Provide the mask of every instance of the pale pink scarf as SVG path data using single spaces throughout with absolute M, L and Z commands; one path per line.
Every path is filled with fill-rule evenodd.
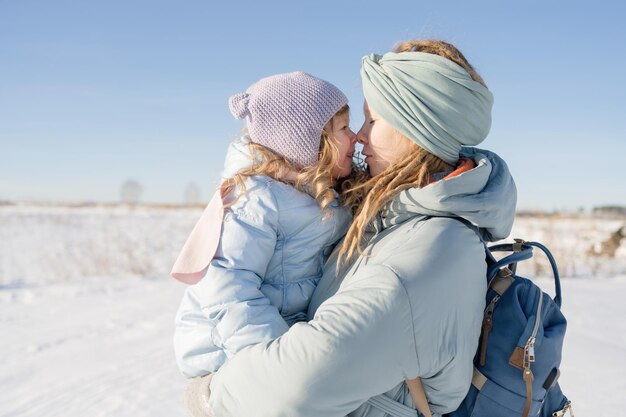
M 190 234 L 179 255 L 171 271 L 171 276 L 184 283 L 189 284 L 195 284 L 200 281 L 205 274 L 209 264 L 215 255 L 220 239 L 224 212 L 223 205 L 226 188 L 223 183 L 216 192 L 205 209 L 201 217 Z
M 224 213 L 224 202 L 233 200 L 227 197 L 227 182 L 223 182 L 213 196 L 183 247 L 171 271 L 171 276 L 184 283 L 192 285 L 200 281 L 204 276 L 208 267 L 216 252 L 221 236 Z M 282 180 L 286 182 L 295 182 L 298 173 L 290 170 L 281 176 Z

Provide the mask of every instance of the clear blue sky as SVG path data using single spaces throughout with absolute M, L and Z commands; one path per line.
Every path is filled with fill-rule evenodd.
M 607 204 L 626 204 L 626 105 L 626 8 L 621 2 L 523 1 L 462 2 L 434 1 L 235 1 L 231 2 L 139 0 L 73 1 L 0 0 L 0 199 L 117 201 L 122 183 L 132 178 L 144 186 L 143 202 L 181 202 L 186 184 L 196 183 L 208 200 L 222 164 L 226 146 L 238 134 L 241 124 L 228 112 L 227 99 L 259 78 L 278 72 L 303 70 L 333 82 L 345 91 L 352 105 L 352 128 L 357 129 L 361 121 L 360 58 L 367 53 L 389 51 L 397 41 L 415 38 L 439 38 L 455 43 L 482 75 L 495 97 L 492 132 L 482 146 L 499 152 L 508 162 L 519 186 L 518 208 L 571 209 Z

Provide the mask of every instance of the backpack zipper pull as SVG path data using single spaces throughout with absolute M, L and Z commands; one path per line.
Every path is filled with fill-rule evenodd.
M 571 401 L 567 401 L 565 405 L 562 409 L 557 411 L 552 414 L 552 417 L 564 417 L 566 413 L 568 413 L 569 411 L 570 417 L 574 417 L 574 415 L 573 410 L 571 405 Z
M 483 366 L 486 364 L 487 342 L 489 333 L 493 325 L 493 312 L 496 304 L 500 298 L 500 295 L 494 296 L 489 304 L 485 310 L 482 327 L 481 353 L 480 354 L 480 365 Z
M 523 379 L 525 383 L 526 389 L 526 399 L 523 411 L 522 412 L 522 417 L 528 417 L 528 416 L 532 402 L 532 383 L 534 379 L 534 376 L 531 369 L 531 362 L 535 362 L 534 347 L 535 341 L 535 337 L 531 336 L 528 341 L 526 345 L 524 350 L 523 369 Z
M 534 376 L 531 369 L 529 364 L 529 367 L 524 369 L 523 374 L 523 379 L 525 383 L 526 389 L 526 399 L 524 407 L 522 413 L 522 417 L 528 417 L 532 403 L 532 383 L 534 379 Z
M 522 417 L 528 417 L 528 416 L 532 402 L 532 382 L 534 378 L 531 368 L 531 363 L 535 361 L 535 355 L 534 346 L 536 341 L 536 337 L 541 319 L 543 294 L 539 291 L 537 306 L 537 310 L 534 327 L 532 333 L 527 342 L 524 348 L 523 369 L 523 377 L 526 387 L 526 402 L 522 413 Z

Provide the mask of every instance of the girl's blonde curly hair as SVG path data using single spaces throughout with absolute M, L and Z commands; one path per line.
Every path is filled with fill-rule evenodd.
M 240 171 L 231 178 L 227 179 L 225 183 L 227 194 L 236 188 L 241 190 L 237 198 L 224 205 L 227 207 L 232 205 L 246 191 L 245 180 L 250 177 L 258 175 L 264 175 L 293 186 L 298 190 L 309 194 L 316 200 L 326 216 L 331 212 L 326 208 L 335 198 L 335 189 L 340 190 L 345 180 L 333 178 L 332 172 L 339 160 L 339 151 L 332 137 L 333 124 L 339 116 L 349 113 L 349 106 L 345 105 L 334 115 L 324 128 L 321 137 L 319 155 L 317 163 L 309 167 L 299 169 L 283 157 L 263 146 L 253 142 L 248 143 L 253 162 L 251 166 Z

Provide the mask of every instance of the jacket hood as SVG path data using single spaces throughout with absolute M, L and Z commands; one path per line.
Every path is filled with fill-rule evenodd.
M 250 150 L 248 146 L 251 140 L 247 134 L 235 140 L 229 145 L 226 156 L 223 170 L 221 176 L 223 181 L 232 177 L 240 170 L 250 167 L 252 164 L 252 158 Z
M 459 217 L 468 221 L 478 228 L 483 240 L 494 241 L 506 238 L 510 234 L 514 219 L 517 197 L 516 186 L 505 162 L 495 153 L 477 148 L 463 147 L 459 156 L 472 159 L 477 167 L 457 176 L 438 181 L 421 188 L 413 188 L 405 190 L 393 198 L 381 214 L 384 227 L 400 223 L 418 215 L 438 217 Z

